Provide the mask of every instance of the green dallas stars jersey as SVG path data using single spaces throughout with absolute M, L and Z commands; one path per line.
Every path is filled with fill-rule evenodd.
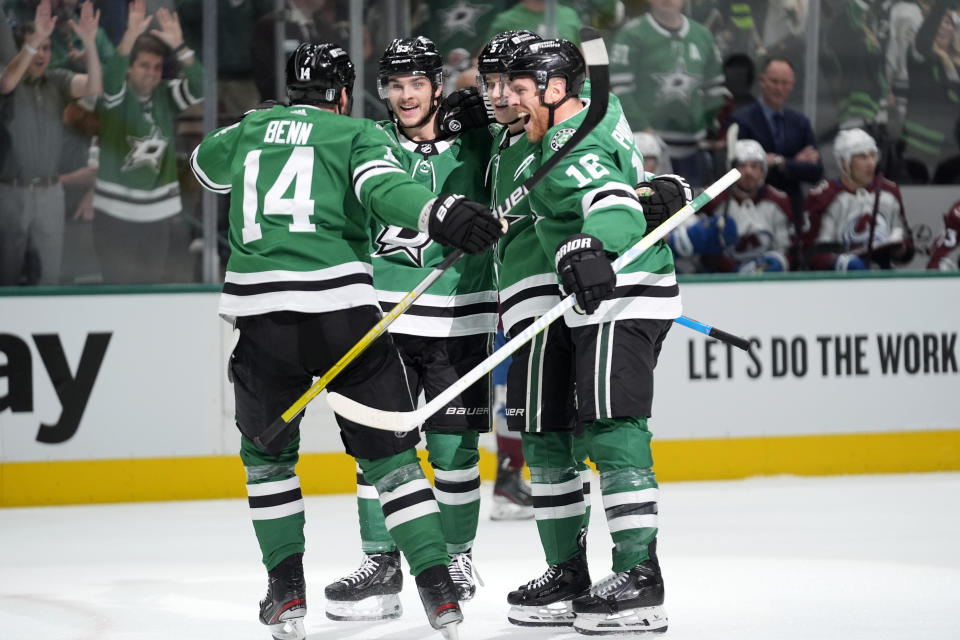
M 126 83 L 126 74 L 130 58 L 117 54 L 107 62 L 104 69 L 104 92 L 98 102 L 97 113 L 100 122 L 99 137 L 100 157 L 93 204 L 96 209 L 118 218 L 135 222 L 150 222 L 174 216 L 182 210 L 174 142 L 175 117 L 183 110 L 202 100 L 203 70 L 198 61 L 184 68 L 185 79 L 163 80 L 148 100 L 142 102 Z
M 535 227 L 543 250 L 552 260 L 557 246 L 567 237 L 579 232 L 590 234 L 600 239 L 608 252 L 620 253 L 638 243 L 646 231 L 645 219 L 635 193 L 635 186 L 643 177 L 642 157 L 635 147 L 630 125 L 612 102 L 602 121 L 575 149 L 570 152 L 530 194 L 530 207 L 536 220 Z M 598 311 L 591 315 L 581 315 L 570 310 L 565 315 L 568 326 L 579 326 L 629 318 L 651 318 L 670 319 L 678 317 L 682 312 L 671 249 L 663 242 L 658 242 L 618 273 L 616 290 L 613 299 L 602 303 Z M 541 161 L 545 162 L 566 143 L 581 124 L 587 112 L 586 108 L 551 128 L 541 142 Z
M 613 41 L 610 57 L 611 82 L 622 103 L 624 112 L 634 131 L 652 128 L 671 146 L 671 155 L 686 155 L 694 152 L 696 143 L 705 137 L 707 128 L 712 126 L 726 94 L 720 57 L 712 34 L 703 26 L 686 18 L 680 30 L 674 33 L 660 26 L 649 13 L 629 21 L 619 30 Z
M 416 229 L 421 210 L 435 195 L 407 177 L 396 156 L 401 152 L 373 121 L 345 117 L 306 104 L 253 111 L 237 124 L 211 132 L 194 151 L 189 163 L 203 187 L 219 193 L 232 193 L 229 212 L 229 237 L 231 249 L 220 307 L 222 316 L 245 316 L 283 310 L 316 313 L 367 305 L 377 306 L 369 254 L 370 212 L 388 222 Z
M 435 337 L 459 336 L 495 332 L 497 324 L 497 295 L 492 253 L 486 251 L 479 255 L 466 255 L 440 277 L 407 311 L 391 324 L 390 332 Z M 434 193 L 456 193 L 478 202 L 487 202 L 490 197 L 484 174 L 490 155 L 490 133 L 485 129 L 472 130 L 446 141 L 415 142 L 400 134 L 394 122 L 384 121 L 379 124 L 401 148 L 400 161 L 411 176 Z M 373 223 L 371 252 L 374 269 L 374 282 L 382 309 L 389 310 L 429 275 L 453 249 L 433 242 L 426 234 L 391 225 Z
M 510 224 L 507 234 L 499 240 L 497 247 L 498 273 L 503 328 L 505 332 L 519 321 L 540 316 L 560 301 L 560 293 L 553 261 L 541 248 L 529 206 L 529 199 L 524 199 L 513 208 L 507 218 Z M 504 126 L 495 138 L 491 162 L 492 206 L 499 204 L 540 166 L 540 145 L 530 142 L 524 131 L 511 135 Z

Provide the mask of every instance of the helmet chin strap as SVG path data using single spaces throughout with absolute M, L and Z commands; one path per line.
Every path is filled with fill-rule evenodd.
M 574 95 L 568 92 L 562 99 L 557 102 L 548 104 L 544 100 L 544 95 L 545 91 L 539 91 L 540 104 L 548 109 L 548 123 L 547 128 L 548 130 L 554 126 L 555 122 L 555 111 L 565 102 Z

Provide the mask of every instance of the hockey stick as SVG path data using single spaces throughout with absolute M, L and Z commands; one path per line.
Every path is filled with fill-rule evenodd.
M 707 335 L 720 341 L 748 352 L 750 351 L 750 341 L 744 338 L 729 333 L 706 324 L 700 322 L 686 316 L 681 316 L 673 321 L 681 325 Z
M 575 304 L 575 296 L 571 294 L 549 310 L 518 335 L 507 342 L 466 374 L 423 406 L 410 412 L 386 411 L 366 406 L 337 393 L 328 393 L 327 400 L 334 412 L 351 421 L 383 430 L 400 432 L 412 430 L 448 403 L 562 315 Z M 619 271 L 669 233 L 713 198 L 727 188 L 741 176 L 738 170 L 732 168 L 730 171 L 616 259 L 612 264 L 614 271 Z
M 582 47 L 591 83 L 591 99 L 583 121 L 569 140 L 501 203 L 493 211 L 502 220 L 519 203 L 526 198 L 530 191 L 545 178 L 560 161 L 567 155 L 590 133 L 606 114 L 609 100 L 609 62 L 605 45 L 598 31 L 585 27 L 581 32 Z M 396 305 L 346 353 L 260 435 L 252 440 L 259 448 L 264 449 L 285 430 L 287 426 L 330 382 L 339 373 L 366 349 L 372 342 L 385 333 L 390 324 L 405 311 L 465 253 L 461 249 L 455 249 Z

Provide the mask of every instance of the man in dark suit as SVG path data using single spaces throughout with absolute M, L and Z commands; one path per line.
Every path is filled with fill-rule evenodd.
M 794 87 L 795 76 L 792 64 L 785 58 L 774 57 L 767 60 L 759 80 L 762 92 L 760 99 L 738 109 L 731 116 L 731 121 L 739 126 L 738 138 L 757 140 L 767 153 L 768 174 L 765 182 L 787 193 L 794 211 L 794 223 L 798 228 L 802 223 L 803 202 L 804 196 L 802 183 L 814 184 L 823 177 L 823 165 L 819 153 L 815 147 L 815 139 L 811 124 L 805 115 L 783 106 Z

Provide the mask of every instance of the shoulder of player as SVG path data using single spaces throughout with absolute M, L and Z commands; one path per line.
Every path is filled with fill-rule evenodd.
M 822 210 L 828 207 L 840 192 L 845 190 L 837 179 L 831 180 L 823 179 L 810 190 L 805 201 L 805 209 L 812 211 L 817 210 Z
M 881 177 L 880 182 L 880 188 L 884 191 L 889 192 L 894 195 L 899 199 L 901 198 L 901 192 L 898 185 L 894 182 L 890 180 L 885 177 Z
M 772 201 L 785 211 L 789 211 L 790 206 L 790 200 L 788 195 L 783 191 L 769 184 L 765 184 L 763 191 L 763 197 L 768 200 Z

